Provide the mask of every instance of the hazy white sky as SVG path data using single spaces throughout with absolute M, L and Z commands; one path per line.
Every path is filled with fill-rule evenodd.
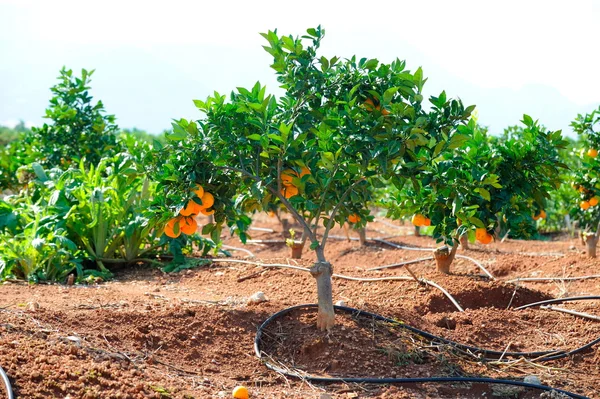
M 277 85 L 270 67 L 271 57 L 261 49 L 264 40 L 258 33 L 277 28 L 280 33 L 302 35 L 307 28 L 321 24 L 327 31 L 322 48 L 324 55 L 348 57 L 354 54 L 387 62 L 395 58 L 406 59 L 410 70 L 422 66 L 429 80 L 425 87 L 426 95 L 437 95 L 443 89 L 468 104 L 477 104 L 481 121 L 498 133 L 504 127 L 518 122 L 525 112 L 552 129 L 571 130 L 567 127 L 577 113 L 590 112 L 600 104 L 600 61 L 599 42 L 600 0 L 540 1 L 531 0 L 475 1 L 448 0 L 394 1 L 236 1 L 134 1 L 0 0 L 0 124 L 21 119 L 39 124 L 50 96 L 49 86 L 53 85 L 61 67 L 97 69 L 92 84 L 94 98 L 103 100 L 108 111 L 116 115 L 121 127 L 136 127 L 156 132 L 168 127 L 172 118 L 194 118 L 200 115 L 193 106 L 192 99 L 205 97 L 214 90 L 227 93 L 238 86 L 249 86 L 259 79 L 277 93 Z

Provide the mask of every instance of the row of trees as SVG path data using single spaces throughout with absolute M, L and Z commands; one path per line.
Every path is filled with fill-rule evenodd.
M 490 136 L 472 114 L 475 107 L 447 97 L 445 91 L 425 101 L 423 90 L 426 80 L 421 69 L 410 71 L 403 60 L 384 64 L 375 59 L 326 57 L 317 53 L 325 32 L 319 26 L 300 37 L 280 35 L 275 31 L 262 34 L 269 44 L 264 48 L 273 58 L 272 67 L 285 94 L 279 98 L 268 94 L 260 83 L 225 95 L 217 93 L 195 103 L 204 116 L 198 120 L 177 119 L 163 141 L 146 142 L 129 134 L 119 135 L 114 117 L 105 113 L 101 102 L 93 103 L 89 91 L 90 72 L 83 70 L 80 78 L 63 69 L 46 115 L 51 122 L 24 135 L 19 146 L 7 146 L 2 157 L 18 162 L 20 194 L 1 203 L 0 223 L 2 260 L 0 276 L 59 279 L 75 270 L 79 278 L 106 276 L 113 268 L 139 261 L 154 261 L 146 256 L 160 254 L 170 248 L 177 262 L 183 262 L 182 251 L 192 241 L 205 250 L 217 249 L 223 227 L 246 241 L 252 213 L 284 208 L 302 228 L 302 241 L 308 243 L 318 259 L 310 270 L 316 280 L 319 302 L 318 327 L 328 329 L 334 321 L 331 281 L 333 270 L 324 253 L 330 229 L 350 221 L 359 230 L 372 220 L 371 205 L 385 206 L 391 218 L 412 218 L 432 227 L 432 236 L 443 245 L 435 254 L 439 270 L 448 273 L 460 240 L 487 243 L 502 233 L 524 238 L 536 233 L 536 224 L 545 223 L 544 213 L 554 217 L 560 203 L 579 195 L 590 204 L 596 195 L 595 159 L 586 153 L 600 144 L 594 130 L 598 114 L 580 116 L 573 125 L 586 144 L 585 155 L 574 157 L 574 144 L 563 139 L 560 131 L 550 132 L 526 114 L 518 127 L 508 128 L 501 137 Z M 180 223 L 169 223 L 169 237 L 162 234 L 165 225 L 190 209 L 210 209 L 214 221 L 202 227 L 203 238 L 196 234 L 180 234 Z M 566 175 L 583 172 L 576 180 L 583 190 L 564 191 Z M 594 209 L 570 214 L 585 224 L 598 217 Z M 211 205 L 206 205 L 198 187 L 211 194 Z M 4 180 L 14 179 L 13 170 L 2 168 Z

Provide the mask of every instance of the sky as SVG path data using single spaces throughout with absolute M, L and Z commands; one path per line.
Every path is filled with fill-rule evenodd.
M 466 105 L 477 104 L 480 123 L 499 134 L 506 126 L 517 125 L 525 112 L 550 129 L 572 134 L 569 124 L 577 114 L 591 112 L 600 105 L 600 59 L 599 42 L 600 0 L 541 1 L 533 0 L 473 1 L 467 0 L 323 1 L 230 1 L 44 0 L 0 0 L 0 125 L 11 125 L 20 120 L 37 126 L 45 122 L 43 115 L 61 67 L 95 69 L 91 92 L 95 99 L 101 99 L 109 113 L 116 115 L 120 128 L 137 128 L 156 133 L 168 128 L 173 118 L 199 119 L 201 115 L 191 100 L 205 98 L 214 91 L 227 94 L 239 86 L 248 87 L 260 80 L 273 94 L 281 94 L 270 66 L 272 59 L 261 47 L 267 43 L 258 33 L 276 29 L 282 34 L 303 35 L 307 28 L 321 25 L 326 31 L 320 54 L 348 58 L 354 55 L 390 62 L 397 58 L 406 60 L 408 69 L 413 70 L 421 66 L 427 79 L 424 96 L 437 95 L 444 89 L 450 97 L 460 97 Z

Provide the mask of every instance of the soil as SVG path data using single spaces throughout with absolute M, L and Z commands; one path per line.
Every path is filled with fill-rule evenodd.
M 271 371 L 254 354 L 254 341 L 258 326 L 271 315 L 290 306 L 316 302 L 316 284 L 308 272 L 278 268 L 263 268 L 250 263 L 217 263 L 170 274 L 142 265 L 118 272 L 114 280 L 93 285 L 32 285 L 6 281 L 0 288 L 0 364 L 9 376 L 17 398 L 229 398 L 234 386 L 247 385 L 252 398 L 468 398 L 495 397 L 520 398 L 561 397 L 539 391 L 484 384 L 418 384 L 396 385 L 353 384 L 314 384 Z M 471 244 L 469 250 L 457 252 L 480 261 L 498 280 L 490 282 L 472 261 L 456 258 L 449 276 L 437 273 L 433 259 L 408 266 L 415 275 L 435 282 L 447 290 L 465 310 L 461 313 L 438 289 L 409 280 L 364 282 L 333 279 L 334 299 L 348 306 L 375 313 L 459 343 L 502 352 L 572 350 L 600 337 L 600 322 L 538 307 L 517 311 L 515 307 L 550 298 L 600 294 L 600 279 L 505 283 L 512 279 L 528 277 L 566 277 L 598 274 L 598 260 L 587 258 L 579 240 L 563 235 L 548 241 L 504 241 L 486 245 Z M 537 376 L 542 384 L 600 399 L 600 356 L 596 347 L 560 360 L 546 362 L 504 357 L 501 362 L 482 359 L 415 335 L 400 326 L 338 311 L 335 326 L 329 333 L 316 330 L 314 309 L 301 309 L 276 319 L 264 330 L 263 353 L 272 364 L 312 375 L 335 377 L 398 377 L 477 376 L 522 380 L 527 376 Z M 369 241 L 366 247 L 345 239 L 341 228 L 328 243 L 325 252 L 336 273 L 356 277 L 410 276 L 404 267 L 370 272 L 369 268 L 430 256 L 428 252 L 399 249 L 381 242 Z M 230 250 L 236 259 L 309 267 L 315 259 L 306 245 L 302 259 L 292 260 L 284 243 L 254 243 L 243 246 L 236 238 L 227 238 L 226 244 L 251 251 L 253 258 L 243 251 Z M 384 237 L 398 245 L 434 249 L 437 244 L 429 237 L 414 237 L 414 229 L 382 220 L 368 225 L 367 237 Z M 281 240 L 281 228 L 276 220 L 257 216 L 254 226 L 274 229 L 275 233 L 252 230 L 253 240 Z M 597 300 L 554 305 L 600 316 Z M 268 301 L 250 304 L 247 299 L 260 290 Z

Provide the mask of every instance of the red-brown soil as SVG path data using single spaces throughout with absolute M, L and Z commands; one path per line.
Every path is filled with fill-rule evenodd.
M 531 390 L 514 391 L 477 384 L 416 384 L 400 386 L 353 384 L 311 384 L 270 371 L 254 354 L 253 344 L 258 326 L 273 313 L 294 305 L 317 302 L 315 280 L 306 272 L 240 263 L 217 263 L 169 275 L 144 265 L 119 272 L 113 281 L 89 286 L 5 284 L 0 287 L 0 364 L 10 376 L 17 398 L 229 398 L 235 385 L 247 385 L 253 398 L 320 398 L 325 392 L 333 398 L 405 398 L 558 397 Z M 462 258 L 454 262 L 451 275 L 438 275 L 432 260 L 409 265 L 415 275 L 437 282 L 452 294 L 465 311 L 460 313 L 439 290 L 410 281 L 385 281 L 363 282 L 334 279 L 334 301 L 343 300 L 347 306 L 373 312 L 460 343 L 501 351 L 540 351 L 554 349 L 572 350 L 600 336 L 600 322 L 540 308 L 517 311 L 514 307 L 540 300 L 562 296 L 600 295 L 600 279 L 560 282 L 520 282 L 516 285 L 501 282 L 521 277 L 578 276 L 598 274 L 599 261 L 586 258 L 583 245 L 566 236 L 556 241 L 509 241 L 482 246 L 475 244 L 460 253 L 479 260 L 499 281 L 487 281 L 474 263 Z M 277 364 L 319 376 L 376 377 L 480 376 L 517 379 L 536 374 L 543 384 L 600 399 L 600 356 L 597 348 L 560 360 L 547 362 L 510 359 L 512 363 L 487 362 L 426 340 L 393 325 L 338 312 L 335 328 L 328 334 L 316 330 L 314 310 L 297 310 L 276 320 L 264 331 L 263 350 Z M 427 252 L 403 250 L 372 241 L 364 248 L 355 241 L 331 239 L 325 252 L 336 273 L 358 277 L 409 276 L 405 268 L 369 271 L 365 269 L 430 256 Z M 244 246 L 235 238 L 227 238 L 227 245 L 249 249 L 256 257 L 250 259 L 245 252 L 232 252 L 240 259 L 309 267 L 314 257 L 307 248 L 301 261 L 288 260 L 289 250 L 284 244 L 251 244 Z M 414 237 L 410 227 L 394 227 L 382 222 L 368 225 L 369 238 L 401 234 L 388 240 L 412 247 L 435 248 L 435 242 L 430 237 Z M 598 301 L 569 302 L 558 306 L 600 316 Z M 269 301 L 249 306 L 246 299 L 258 291 L 264 292 Z M 253 239 L 278 240 L 281 234 L 255 231 Z M 273 219 L 257 218 L 255 226 L 281 229 Z

